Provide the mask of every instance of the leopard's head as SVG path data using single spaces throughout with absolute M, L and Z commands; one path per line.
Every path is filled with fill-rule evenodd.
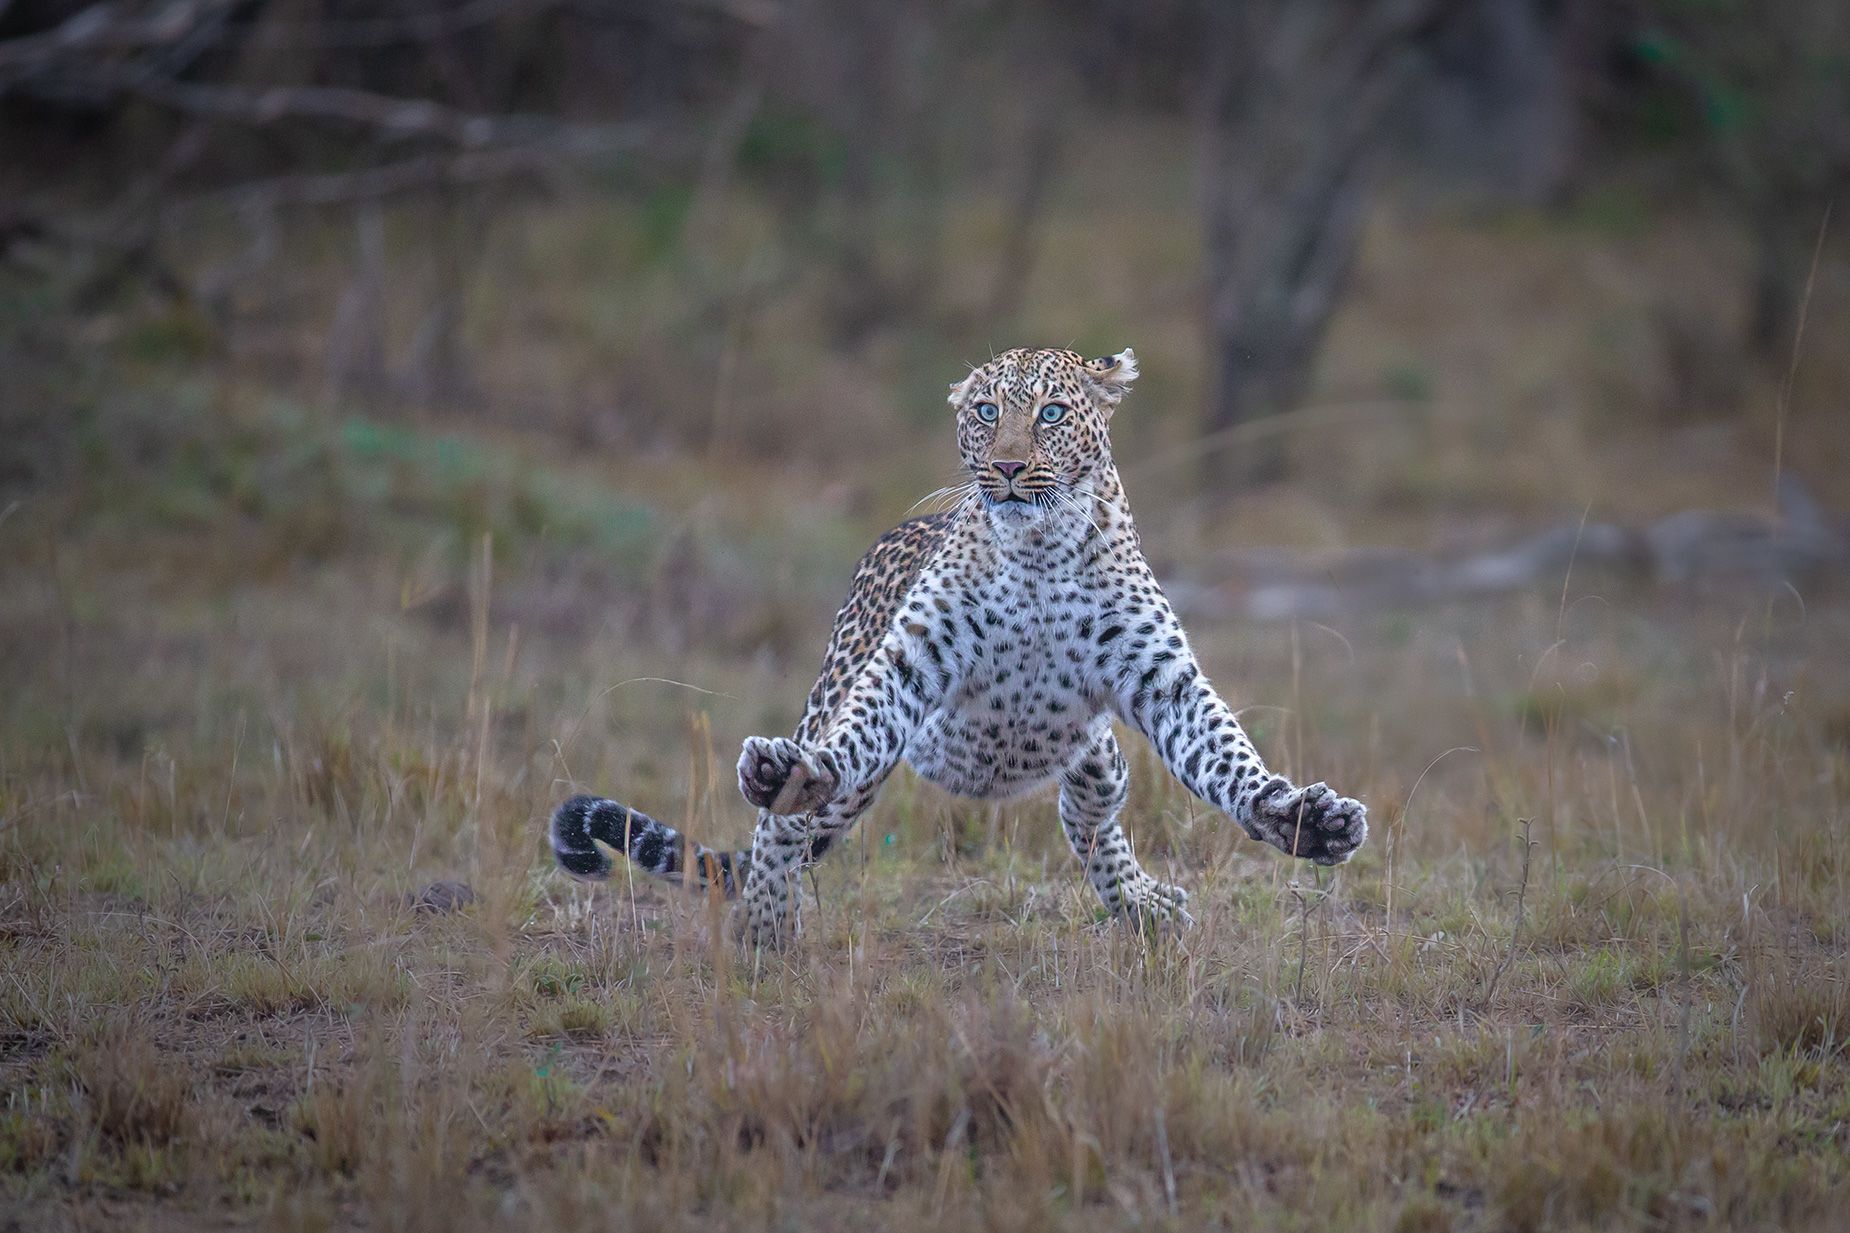
M 997 356 L 952 386 L 949 400 L 957 415 L 958 441 L 964 463 L 992 517 L 1014 523 L 1033 522 L 1088 489 L 1091 479 L 1111 470 L 1111 455 L 1106 426 L 1138 371 L 1135 353 L 1128 348 L 1116 354 L 1089 360 L 1069 350 L 1014 349 Z

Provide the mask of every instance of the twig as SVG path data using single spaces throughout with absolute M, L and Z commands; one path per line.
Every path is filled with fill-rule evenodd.
M 1535 845 L 1531 838 L 1532 819 L 1520 819 L 1522 846 L 1522 855 L 1515 917 L 1507 951 L 1490 978 L 1481 1004 L 1486 1011 L 1490 1007 L 1500 980 L 1513 962 L 1523 922 L 1532 853 Z
M 1690 924 L 1687 897 L 1680 881 L 1677 885 L 1679 914 L 1679 968 L 1682 988 L 1678 1035 L 1678 1048 L 1675 1075 L 1675 1096 L 1680 1100 L 1685 1089 L 1685 1074 L 1690 1041 L 1693 987 L 1693 974 L 1690 950 Z
M 1164 1108 L 1159 1105 L 1155 1110 L 1155 1130 L 1161 1160 L 1165 1193 L 1169 1214 L 1173 1220 L 1178 1215 L 1177 1187 L 1166 1128 L 1166 1120 Z
M 1302 987 L 1307 964 L 1309 932 L 1308 920 L 1311 909 L 1311 898 L 1304 894 L 1300 883 L 1294 879 L 1290 886 L 1294 898 L 1298 901 L 1300 912 L 1300 952 L 1295 981 L 1293 999 L 1294 1003 L 1302 1003 Z M 1325 896 L 1320 885 L 1315 888 L 1315 896 L 1319 906 Z M 1313 876 L 1320 877 L 1321 870 L 1313 870 Z
M 1422 405 L 1411 399 L 1369 399 L 1347 402 L 1300 406 L 1236 424 L 1191 439 L 1186 444 L 1120 468 L 1121 477 L 1132 480 L 1199 461 L 1204 452 L 1247 446 L 1296 431 L 1340 426 L 1358 418 L 1379 418 L 1385 413 L 1417 411 Z
M 931 918 L 935 914 L 955 899 L 967 892 L 982 887 L 992 887 L 992 883 L 985 879 L 979 879 L 962 886 L 952 892 L 927 911 L 917 922 L 918 927 L 924 926 Z
M 1821 221 L 1801 301 L 1789 365 L 1780 389 L 1776 413 L 1773 467 L 1773 506 L 1775 519 L 1781 516 L 1781 499 L 1780 486 L 1785 425 L 1790 398 L 1801 354 L 1815 280 L 1832 213 L 1833 202 L 1827 202 Z

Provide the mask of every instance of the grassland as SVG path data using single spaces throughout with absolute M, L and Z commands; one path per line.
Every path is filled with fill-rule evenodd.
M 721 906 L 626 878 L 589 890 L 559 876 L 541 838 L 549 805 L 576 787 L 612 790 L 713 840 L 744 842 L 748 821 L 727 770 L 741 736 L 788 727 L 855 553 L 948 466 L 931 349 L 796 366 L 775 321 L 739 362 L 765 413 L 702 403 L 771 439 L 822 407 L 815 448 L 776 453 L 694 433 L 601 445 L 596 423 L 346 401 L 189 342 L 170 318 L 142 313 L 6 382 L 13 398 L 44 395 L 48 463 L 0 514 L 0 1209 L 14 1228 L 726 1228 L 1837 1229 L 1850 1197 L 1850 661 L 1850 605 L 1829 593 L 1640 591 L 1586 576 L 1498 605 L 1358 616 L 1333 625 L 1198 625 L 1200 652 L 1283 771 L 1327 779 L 1371 804 L 1374 838 L 1355 863 L 1321 875 L 1247 843 L 1137 753 L 1130 823 L 1145 861 L 1192 888 L 1198 926 L 1178 944 L 1150 947 L 1100 922 L 1045 801 L 987 810 L 900 778 L 813 883 L 804 940 L 786 956 L 748 956 L 725 939 Z M 1692 274 L 1647 239 L 1386 224 L 1319 388 L 1333 397 L 1397 391 L 1412 417 L 1293 439 L 1352 465 L 1353 484 L 1288 483 L 1211 508 L 1147 471 L 1187 430 L 1173 413 L 1200 367 L 1160 291 L 1187 254 L 1134 253 L 1154 274 L 1091 270 L 1110 319 L 1064 320 L 1084 298 L 1050 280 L 1023 311 L 1084 334 L 1151 317 L 1147 431 L 1130 403 L 1117 425 L 1154 556 L 1204 569 L 1227 540 L 1322 544 L 1463 538 L 1566 509 L 1623 517 L 1702 503 L 1756 505 L 1771 488 L 1764 425 L 1625 423 L 1614 408 L 1649 404 L 1627 333 Z M 566 382 L 556 405 L 597 402 L 571 373 L 630 373 L 640 357 L 580 340 L 572 358 L 481 360 L 489 392 Z M 652 328 L 581 297 L 604 280 L 596 265 L 523 303 L 546 321 L 606 321 L 634 347 Z M 1842 429 L 1795 412 L 1792 454 L 1829 499 Z M 1506 260 L 1469 312 L 1419 283 L 1434 262 L 1479 269 Z M 519 322 L 483 309 L 482 354 L 518 356 Z M 440 879 L 473 889 L 461 912 L 420 911 L 418 893 Z M 557 269 L 544 230 L 514 252 Z M 1624 291 L 1572 274 L 1620 263 Z

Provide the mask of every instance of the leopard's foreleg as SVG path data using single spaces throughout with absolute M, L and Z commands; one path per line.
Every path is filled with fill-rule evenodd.
M 1195 662 L 1176 626 L 1170 639 L 1153 638 L 1150 645 L 1162 647 L 1148 667 L 1132 662 L 1119 671 L 1119 713 L 1147 736 L 1172 774 L 1195 795 L 1227 813 L 1254 839 L 1324 866 L 1346 862 L 1367 839 L 1366 809 L 1359 801 L 1339 795 L 1320 782 L 1301 788 L 1269 771 L 1230 707 L 1217 694 Z
M 950 681 L 948 674 L 915 666 L 929 657 L 920 644 L 930 630 L 903 627 L 894 631 L 862 670 L 816 742 L 806 746 L 794 740 L 754 737 L 747 740 L 739 764 L 740 791 L 762 810 L 753 838 L 751 865 L 743 891 L 745 938 L 755 946 L 776 946 L 788 941 L 797 931 L 795 872 L 826 850 L 868 807 L 926 714 L 941 701 Z

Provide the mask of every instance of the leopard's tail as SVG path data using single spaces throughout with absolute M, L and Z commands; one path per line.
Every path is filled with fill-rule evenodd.
M 615 801 L 581 794 L 564 801 L 554 812 L 550 827 L 551 844 L 558 862 L 568 873 L 583 879 L 606 880 L 612 872 L 612 863 L 594 840 L 626 853 L 634 863 L 653 875 L 677 881 L 686 878 L 702 890 L 717 886 L 728 899 L 737 894 L 739 881 L 749 862 L 749 852 L 716 851 L 694 841 L 671 827 Z

